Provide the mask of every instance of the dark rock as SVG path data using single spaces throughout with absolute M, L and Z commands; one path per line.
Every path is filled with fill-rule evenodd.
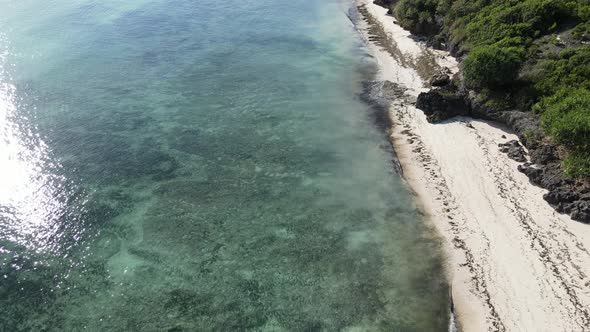
M 464 48 L 461 45 L 459 41 L 454 39 L 451 39 L 446 42 L 448 42 L 447 49 L 451 55 L 457 58 L 463 57 L 462 56 L 466 53 Z
M 517 169 L 521 172 L 525 174 L 533 184 L 540 186 L 542 181 L 543 173 L 543 169 L 539 166 L 528 163 L 524 163 L 526 164 L 518 165 Z
M 554 145 L 544 144 L 531 151 L 530 156 L 531 154 L 531 159 L 534 163 L 545 164 L 553 161 L 557 161 L 558 159 L 557 153 Z
M 575 201 L 579 198 L 578 194 L 569 190 L 565 190 L 557 189 L 559 190 L 551 191 L 543 195 L 543 198 L 549 203 L 553 205 L 557 205 L 561 203 L 571 203 Z
M 374 0 L 374 4 L 385 8 L 388 9 L 388 14 L 392 14 L 391 10 L 392 6 L 396 4 L 398 0 Z
M 388 8 L 396 3 L 397 3 L 398 0 L 374 0 L 374 2 L 373 3 L 379 6 L 386 8 Z
M 590 223 L 590 202 L 586 201 L 580 201 L 573 204 L 572 205 L 570 215 L 573 220 L 579 221 L 587 223 Z
M 442 38 L 437 35 L 427 40 L 426 45 L 428 47 L 429 47 L 440 50 L 444 50 L 446 49 L 446 45 L 444 41 L 444 38 Z
M 563 172 L 558 164 L 553 164 L 545 165 L 544 168 L 543 176 L 541 180 L 540 186 L 551 191 L 556 190 L 561 187 L 569 184 Z
M 574 208 L 575 204 L 561 202 L 556 205 L 552 205 L 558 213 L 563 213 L 567 214 L 571 213 L 572 209 Z
M 484 104 L 480 102 L 477 96 L 473 91 L 469 93 L 464 93 L 462 94 L 465 101 L 469 106 L 471 110 L 471 115 L 476 118 L 481 119 L 502 122 L 504 112 L 499 111 Z
M 590 186 L 589 186 L 585 183 L 583 183 L 578 186 L 578 192 L 580 193 L 581 197 L 581 199 L 586 200 L 590 200 Z
M 543 135 L 542 134 L 540 122 L 538 118 L 533 114 L 529 112 L 522 112 L 513 110 L 511 111 L 506 111 L 501 113 L 498 121 L 505 124 L 517 134 L 521 142 L 529 149 L 529 154 L 539 143 Z
M 527 162 L 526 153 L 522 145 L 516 140 L 512 140 L 506 143 L 502 143 L 498 145 L 500 147 L 500 151 L 507 154 L 509 158 L 510 158 L 518 162 Z
M 436 89 L 428 92 L 422 93 L 417 97 L 416 107 L 422 110 L 426 114 L 428 122 L 437 123 L 456 116 L 466 116 L 470 114 L 470 109 L 461 96 L 445 90 Z
M 437 73 L 431 78 L 429 82 L 431 86 L 439 87 L 448 85 L 451 81 L 450 75 L 446 72 L 444 71 L 440 71 L 442 72 Z

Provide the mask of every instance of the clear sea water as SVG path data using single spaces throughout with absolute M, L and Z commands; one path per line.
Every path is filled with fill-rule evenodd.
M 429 232 L 392 162 L 394 157 L 386 139 L 373 120 L 368 106 L 358 99 L 361 83 L 371 71 L 371 63 L 347 15 L 351 4 L 344 0 L 252 0 L 230 1 L 198 0 L 0 0 L 0 331 L 443 331 L 447 325 L 448 298 L 436 240 Z

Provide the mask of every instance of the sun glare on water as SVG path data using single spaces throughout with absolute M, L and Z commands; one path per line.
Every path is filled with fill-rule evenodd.
M 16 87 L 10 82 L 7 70 L 7 62 L 8 52 L 3 50 L 0 54 L 0 249 L 6 250 L 10 243 L 20 245 L 39 252 L 48 252 L 56 250 L 56 245 L 62 232 L 60 219 L 65 216 L 66 210 L 64 186 L 66 182 L 64 178 L 51 173 L 51 169 L 55 169 L 57 165 L 53 164 L 47 155 L 48 148 L 36 131 L 28 125 L 26 119 L 18 114 L 19 101 Z

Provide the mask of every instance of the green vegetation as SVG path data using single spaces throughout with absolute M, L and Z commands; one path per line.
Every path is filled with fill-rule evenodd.
M 497 48 L 490 46 L 483 46 L 475 49 L 466 57 L 463 63 L 465 84 L 470 87 L 482 88 L 483 87 L 496 87 L 512 83 L 517 77 L 519 69 L 521 65 L 523 51 L 515 47 L 503 48 Z
M 562 88 L 550 97 L 546 97 L 534 107 L 535 111 L 541 113 L 542 121 L 544 129 L 552 136 L 557 143 L 561 144 L 568 149 L 569 153 L 565 163 L 566 171 L 573 176 L 586 176 L 590 175 L 590 91 L 586 89 L 574 89 Z
M 435 14 L 440 1 L 438 0 L 400 0 L 393 10 L 394 14 L 403 26 L 408 26 L 412 27 L 413 32 L 421 34 L 431 34 L 436 32 L 436 19 Z M 432 27 L 429 29 L 424 29 L 427 27 Z
M 496 44 L 504 47 L 509 46 L 528 47 L 534 39 L 557 28 L 558 24 L 570 18 L 575 16 L 575 2 L 571 1 L 547 0 L 526 0 L 524 1 L 495 1 L 483 6 L 480 11 L 467 18 L 465 29 L 467 34 L 466 43 L 474 46 Z M 485 3 L 490 1 L 480 1 L 477 3 Z
M 543 125 L 547 131 L 557 142 L 562 144 L 567 147 L 574 149 L 587 149 L 590 145 L 590 92 L 586 89 L 571 89 L 563 88 L 553 95 L 545 98 L 534 107 L 535 111 L 541 112 Z
M 577 151 L 579 152 L 569 154 L 564 161 L 564 167 L 567 174 L 575 178 L 588 177 L 590 173 L 590 154 L 586 151 Z
M 392 10 L 402 25 L 412 30 L 421 24 L 442 21 L 442 25 L 438 27 L 438 31 L 444 34 L 448 34 L 452 45 L 460 45 L 464 51 L 468 51 L 478 46 L 495 44 L 505 46 L 527 47 L 533 40 L 546 33 L 557 30 L 560 25 L 572 19 L 585 21 L 590 14 L 588 0 L 495 0 L 401 0 L 394 4 Z
M 575 87 L 579 88 L 590 89 L 590 47 L 585 46 L 563 50 L 558 54 L 540 63 L 540 73 L 534 79 L 535 83 L 535 87 L 541 95 L 550 95 L 565 87 Z
M 392 11 L 401 25 L 416 33 L 427 35 L 436 40 L 446 40 L 448 45 L 455 54 L 465 57 L 463 63 L 463 77 L 466 86 L 479 92 L 488 105 L 506 105 L 526 111 L 532 108 L 542 117 L 543 129 L 567 150 L 568 156 L 564 163 L 566 171 L 573 176 L 590 177 L 590 45 L 584 43 L 590 41 L 590 0 L 401 0 L 392 5 Z
M 525 140 L 531 142 L 536 140 L 535 134 L 532 130 L 528 129 L 527 128 L 524 132 L 524 134 Z

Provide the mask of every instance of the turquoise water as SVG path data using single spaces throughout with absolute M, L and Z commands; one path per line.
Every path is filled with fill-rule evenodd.
M 372 69 L 347 14 L 351 4 L 345 1 L 275 0 L 212 1 L 115 0 L 0 0 L 0 287 L 0 331 L 442 331 L 447 324 L 447 292 L 441 271 L 437 241 L 426 229 L 394 167 L 390 147 L 372 119 L 369 107 L 358 100 L 361 83 Z

